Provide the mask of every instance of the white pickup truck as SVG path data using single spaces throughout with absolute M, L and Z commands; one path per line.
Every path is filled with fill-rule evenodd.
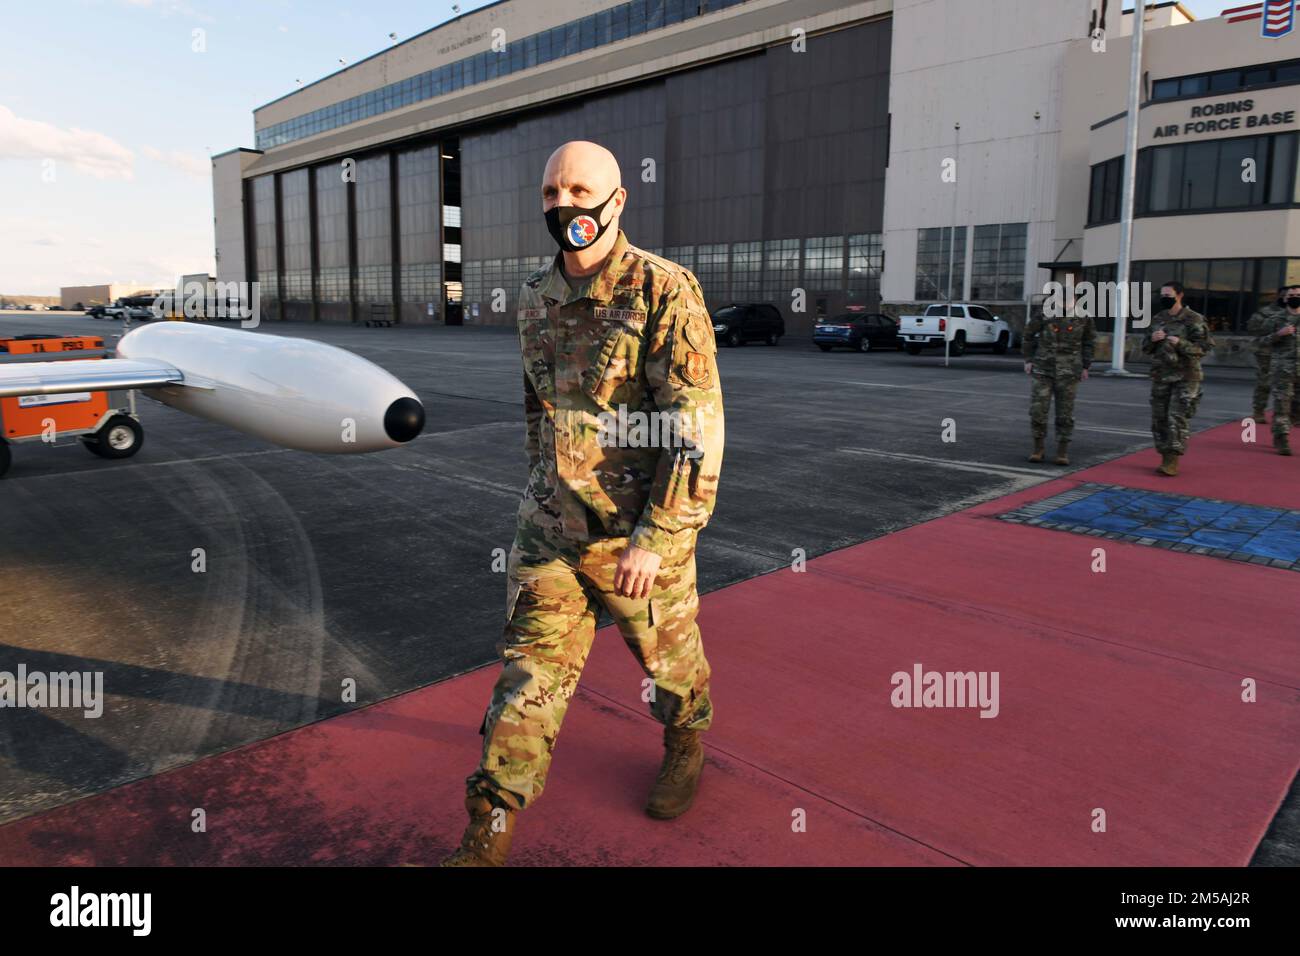
M 929 305 L 923 315 L 904 315 L 899 317 L 898 335 L 909 354 L 917 355 L 927 346 L 943 346 L 946 338 L 948 342 L 948 353 L 952 356 L 961 356 L 968 346 L 987 345 L 997 354 L 1005 354 L 1013 343 L 1013 331 L 1007 323 L 981 306 L 963 303 Z

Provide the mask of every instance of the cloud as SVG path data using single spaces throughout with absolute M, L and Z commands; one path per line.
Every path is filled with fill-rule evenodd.
M 0 105 L 0 159 L 51 159 L 68 163 L 72 168 L 98 179 L 115 179 L 132 180 L 134 156 L 131 150 L 106 135 L 73 127 L 65 129 L 45 122 L 20 118 L 5 106 Z
M 205 157 L 201 157 L 175 150 L 165 153 L 153 147 L 146 146 L 141 149 L 142 154 L 151 161 L 159 162 L 176 169 L 187 175 L 201 179 L 207 179 L 211 173 L 211 160 Z

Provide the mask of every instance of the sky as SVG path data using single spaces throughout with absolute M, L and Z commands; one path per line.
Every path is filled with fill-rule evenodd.
M 55 295 L 61 286 L 122 282 L 161 287 L 183 274 L 212 271 L 214 246 L 209 156 L 238 146 L 253 147 L 252 109 L 340 68 L 339 59 L 353 64 L 391 44 L 390 32 L 400 41 L 456 16 L 451 2 L 437 0 L 0 0 L 0 285 L 0 294 Z M 1183 0 L 1198 18 L 1212 17 L 1233 3 L 1222 0 Z M 460 13 L 486 5 L 487 0 L 459 0 Z

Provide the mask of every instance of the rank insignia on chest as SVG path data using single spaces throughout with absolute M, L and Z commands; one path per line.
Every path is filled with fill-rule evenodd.
M 683 377 L 687 383 L 697 387 L 708 387 L 710 377 L 708 359 L 705 354 L 694 351 L 687 351 L 685 364 L 682 370 Z
M 518 317 L 521 319 L 539 319 L 547 317 L 545 308 L 522 308 L 518 310 Z

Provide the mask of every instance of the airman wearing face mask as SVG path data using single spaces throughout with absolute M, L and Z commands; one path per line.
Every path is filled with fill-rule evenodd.
M 1161 311 L 1152 319 L 1152 330 L 1141 350 L 1151 358 L 1152 391 L 1151 396 L 1153 441 L 1156 449 L 1163 457 L 1157 473 L 1171 477 L 1178 475 L 1179 458 L 1186 453 L 1190 429 L 1190 421 L 1199 403 L 1203 377 L 1200 360 L 1209 344 L 1210 337 L 1204 317 L 1183 304 L 1184 288 L 1179 282 L 1167 282 L 1161 288 Z

